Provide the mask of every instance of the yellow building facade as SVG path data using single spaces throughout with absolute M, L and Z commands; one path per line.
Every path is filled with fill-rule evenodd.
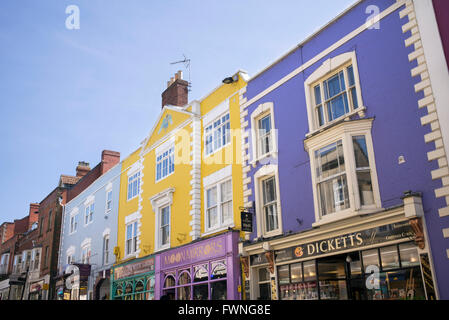
M 184 106 L 164 106 L 153 128 L 137 150 L 122 161 L 117 246 L 114 250 L 118 261 L 113 271 L 112 281 L 123 281 L 119 291 L 110 293 L 112 298 L 143 299 L 159 299 L 163 296 L 172 299 L 239 299 L 241 275 L 237 244 L 242 237 L 239 208 L 243 206 L 243 194 L 241 149 L 242 139 L 240 128 L 240 98 L 246 86 L 247 74 L 239 70 L 233 77 L 232 83 L 222 83 L 202 99 L 190 102 Z M 143 281 L 137 278 L 142 274 L 147 275 Z M 113 292 L 118 286 L 111 285 Z M 126 290 L 126 283 L 130 284 Z

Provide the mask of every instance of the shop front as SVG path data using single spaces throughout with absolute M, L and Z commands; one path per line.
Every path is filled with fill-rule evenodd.
M 156 287 L 160 289 L 157 292 L 156 299 L 182 300 L 240 300 L 239 286 L 240 282 L 240 269 L 238 255 L 238 249 L 239 233 L 231 231 L 221 235 L 213 237 L 191 244 L 164 252 L 156 256 Z
M 9 279 L 4 279 L 6 280 L 0 281 L 0 300 L 8 300 L 9 298 L 9 292 L 10 288 Z
M 323 232 L 321 236 L 317 236 L 318 231 L 305 232 L 302 236 L 288 237 L 264 244 L 261 252 L 246 257 L 249 264 L 248 272 L 251 282 L 248 286 L 252 298 L 259 299 L 302 300 L 418 300 L 435 299 L 434 284 L 425 239 L 419 232 L 422 229 L 415 220 L 389 221 L 379 219 L 374 227 L 364 223 L 363 228 L 348 227 L 348 232 L 344 232 L 344 228 L 338 232 Z
M 44 285 L 44 281 L 42 280 L 40 281 L 34 282 L 30 284 L 29 291 L 28 299 L 31 300 L 42 300 L 42 292 Z
M 112 270 L 110 292 L 111 300 L 154 300 L 155 284 L 155 260 L 154 256 L 149 256 L 130 261 L 113 267 Z

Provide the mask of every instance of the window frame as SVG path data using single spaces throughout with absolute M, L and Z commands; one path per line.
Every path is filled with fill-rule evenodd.
M 107 189 L 106 191 L 106 195 L 105 214 L 109 214 L 112 210 L 113 194 L 113 190 L 111 189 Z M 109 199 L 109 195 L 111 195 L 111 199 Z M 108 206 L 110 203 L 110 208 L 108 208 Z
M 223 229 L 232 226 L 234 223 L 234 203 L 233 199 L 232 194 L 233 187 L 232 176 L 228 176 L 204 187 L 204 215 L 205 222 L 204 229 L 205 233 L 208 233 Z M 210 217 L 208 212 L 211 207 L 208 207 L 208 191 L 216 188 L 216 202 L 213 207 L 217 207 L 217 225 L 209 227 Z M 225 183 L 230 183 L 231 195 L 231 199 L 226 201 L 222 201 L 222 185 L 227 184 Z M 223 208 L 224 204 L 231 202 L 231 215 L 228 220 L 224 220 L 223 212 Z
M 222 149 L 231 144 L 232 139 L 231 132 L 231 122 L 230 111 L 226 110 L 213 118 L 206 121 L 203 126 L 204 142 L 204 149 L 205 157 L 211 156 L 215 153 Z M 211 137 L 211 150 L 209 151 L 208 147 L 209 137 Z M 216 147 L 216 138 L 217 136 L 220 142 L 220 146 Z M 215 123 L 219 121 L 221 122 L 215 128 Z M 219 135 L 217 135 L 217 131 L 219 131 Z M 223 139 L 226 141 L 223 144 Z M 210 131 L 208 131 L 210 127 Z
M 102 253 L 103 251 L 102 260 L 102 265 L 104 266 L 109 264 L 109 254 L 110 240 L 110 236 L 109 234 L 105 234 L 103 237 L 103 248 Z
M 139 196 L 141 189 L 140 190 L 141 178 L 141 170 L 137 170 L 133 172 L 128 174 L 127 181 L 127 201 L 130 201 Z M 134 190 L 134 181 L 137 181 L 136 186 L 136 190 Z
M 251 114 L 251 132 L 252 154 L 252 159 L 250 163 L 252 164 L 265 158 L 274 157 L 272 158 L 277 158 L 278 153 L 277 138 L 277 132 L 275 124 L 274 109 L 274 104 L 271 102 L 267 102 L 259 105 Z M 267 117 L 268 115 L 270 118 L 271 130 L 270 128 L 271 149 L 270 151 L 262 154 L 260 149 L 261 131 L 259 124 L 261 120 Z
M 86 226 L 92 223 L 93 223 L 93 217 L 95 210 L 95 205 L 94 201 L 93 201 L 86 204 L 85 203 L 84 214 L 84 226 Z
M 138 250 L 138 220 L 134 220 L 125 224 L 125 258 L 132 257 L 130 256 L 135 256 Z M 128 239 L 128 227 L 131 226 L 131 237 L 132 238 Z M 129 240 L 131 240 L 131 246 L 132 250 L 128 253 L 129 246 L 128 243 Z
M 157 240 L 157 248 L 160 250 L 166 249 L 170 247 L 171 233 L 171 204 L 167 204 L 162 206 L 158 208 L 158 217 L 157 221 L 158 221 L 157 227 L 158 231 Z M 169 224 L 162 226 L 163 220 L 162 218 L 163 210 L 168 208 L 168 223 Z M 168 234 L 167 241 L 166 243 L 162 243 L 163 236 L 162 235 L 162 228 L 167 226 L 168 230 Z
M 309 153 L 313 192 L 315 215 L 315 221 L 312 225 L 313 227 L 362 214 L 370 213 L 377 210 L 381 209 L 381 203 L 374 151 L 371 132 L 373 119 L 359 119 L 361 120 L 346 121 L 341 123 L 330 129 L 324 131 L 304 141 L 305 148 Z M 323 216 L 321 210 L 319 194 L 317 187 L 319 182 L 316 175 L 317 163 L 315 156 L 315 152 L 340 140 L 342 141 L 346 176 L 349 199 L 349 207 L 343 210 L 334 212 Z M 367 150 L 370 169 L 371 181 L 374 203 L 371 205 L 362 205 L 359 193 L 353 141 L 355 136 L 364 136 Z
M 308 77 L 304 83 L 306 99 L 309 128 L 309 132 L 306 137 L 316 132 L 324 129 L 343 119 L 349 118 L 355 114 L 359 114 L 359 116 L 364 116 L 366 108 L 363 101 L 357 62 L 355 51 L 347 52 L 326 60 Z M 347 94 L 347 99 L 349 111 L 335 119 L 329 120 L 325 102 L 333 99 L 325 100 L 324 89 L 323 83 L 341 72 L 344 69 L 344 75 L 345 91 Z M 316 112 L 315 87 L 320 84 L 321 104 L 324 117 L 324 123 L 320 125 Z M 349 80 L 347 74 L 347 68 L 352 65 L 354 84 L 349 87 Z M 357 108 L 353 108 L 353 103 L 351 89 L 355 88 L 357 96 Z M 343 91 L 333 97 L 334 98 L 342 94 Z
M 173 174 L 175 171 L 175 147 L 174 143 L 170 143 L 170 144 L 162 148 L 157 150 L 155 154 L 155 181 L 156 183 L 161 181 Z M 168 161 L 167 162 L 167 174 L 163 176 L 163 168 L 164 160 Z M 158 167 L 160 164 L 160 177 L 158 174 Z M 167 153 L 166 157 L 164 154 Z
M 155 247 L 154 252 L 160 251 L 171 247 L 171 237 L 172 233 L 171 230 L 172 225 L 171 221 L 172 213 L 173 195 L 176 189 L 172 188 L 168 188 L 163 191 L 151 197 L 150 200 L 153 210 L 154 214 L 154 222 L 157 227 L 157 232 L 154 232 L 154 239 Z M 170 211 L 169 237 L 168 244 L 161 246 L 159 229 L 160 223 L 160 215 L 161 209 L 170 205 Z
M 283 233 L 282 212 L 280 201 L 279 174 L 277 165 L 265 165 L 258 170 L 254 175 L 255 193 L 256 208 L 260 208 L 256 210 L 257 228 L 257 237 L 270 237 L 279 235 Z M 277 219 L 278 228 L 269 231 L 268 232 L 266 228 L 267 224 L 265 217 L 264 207 L 263 200 L 263 182 L 271 178 L 274 177 L 276 197 L 276 201 Z

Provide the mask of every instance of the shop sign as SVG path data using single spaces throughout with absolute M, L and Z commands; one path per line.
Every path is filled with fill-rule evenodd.
M 116 280 L 133 276 L 152 271 L 154 271 L 154 258 L 148 258 L 148 259 L 129 264 L 123 265 L 114 269 L 114 280 Z
M 161 263 L 162 269 L 173 267 L 180 265 L 195 263 L 204 260 L 211 259 L 219 257 L 223 257 L 226 253 L 226 236 L 222 236 L 220 237 L 214 238 L 207 240 L 202 241 L 197 244 L 184 247 L 166 252 L 161 255 Z
M 41 281 L 34 283 L 31 284 L 30 289 L 30 293 L 36 292 L 41 290 L 45 290 L 47 289 L 43 289 L 44 282 L 42 279 Z
M 324 254 L 337 252 L 349 249 L 354 249 L 367 246 L 400 239 L 414 239 L 415 234 L 408 221 L 396 223 L 342 235 L 335 237 L 307 243 L 281 250 L 275 252 L 276 262 L 280 262 L 294 259 L 312 257 Z
M 253 214 L 249 212 L 241 212 L 241 230 L 245 232 L 252 232 L 253 230 Z
M 250 258 L 250 262 L 251 266 L 261 265 L 264 264 L 268 264 L 268 261 L 266 257 L 265 253 L 260 253 L 262 254 L 251 255 Z

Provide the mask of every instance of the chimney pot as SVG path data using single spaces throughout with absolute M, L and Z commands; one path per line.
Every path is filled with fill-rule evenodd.
M 78 177 L 82 177 L 84 176 L 91 170 L 88 162 L 80 161 L 79 161 L 78 165 L 76 168 L 76 176 Z

